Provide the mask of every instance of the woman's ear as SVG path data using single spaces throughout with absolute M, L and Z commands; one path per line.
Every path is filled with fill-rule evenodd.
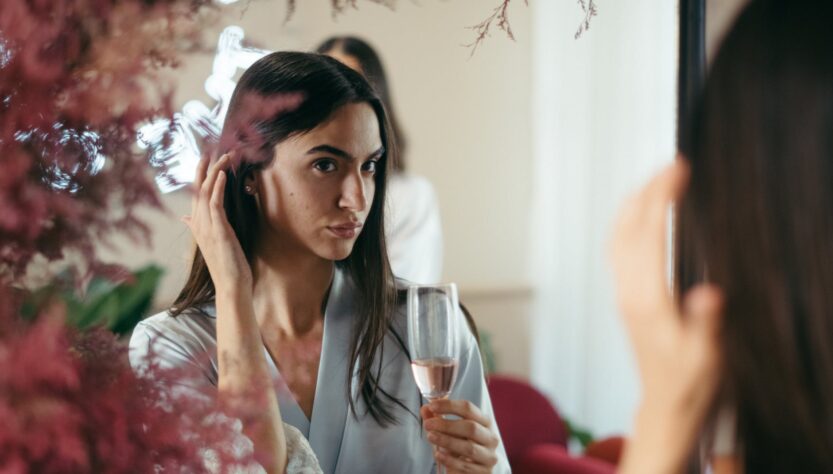
M 258 188 L 257 185 L 257 178 L 254 172 L 248 172 L 243 181 L 245 193 L 253 196 L 257 195 Z

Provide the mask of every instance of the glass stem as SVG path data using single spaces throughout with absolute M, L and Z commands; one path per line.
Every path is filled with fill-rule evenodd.
M 447 474 L 447 470 L 445 466 L 441 465 L 437 459 L 437 456 L 439 448 L 436 446 L 432 445 L 432 450 L 434 455 L 436 468 L 435 474 Z M 437 397 L 425 397 L 429 404 L 434 400 L 443 399 L 448 398 L 448 395 Z M 435 415 L 440 418 L 445 418 L 441 415 Z
M 435 458 L 436 470 L 436 474 L 446 474 L 447 472 L 446 468 L 437 461 L 437 457 L 436 456 L 438 452 L 438 447 L 434 446 L 433 449 Z

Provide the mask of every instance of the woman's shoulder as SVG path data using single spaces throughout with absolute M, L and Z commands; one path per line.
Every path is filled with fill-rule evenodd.
M 174 316 L 170 310 L 166 310 L 153 315 L 139 322 L 132 333 L 129 344 L 129 356 L 132 366 L 143 365 L 149 357 L 155 357 L 166 363 L 182 362 L 193 359 L 196 355 L 202 353 L 216 345 L 216 333 L 213 306 L 189 309 Z
M 134 336 L 138 334 L 157 335 L 173 335 L 180 334 L 184 335 L 211 330 L 212 334 L 215 323 L 215 315 L 213 305 L 187 309 L 174 316 L 172 310 L 165 310 L 148 317 L 138 323 L 134 331 Z

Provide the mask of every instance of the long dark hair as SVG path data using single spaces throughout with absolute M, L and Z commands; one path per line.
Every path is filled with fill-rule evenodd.
M 333 52 L 340 52 L 357 60 L 365 76 L 379 95 L 385 105 L 399 151 L 397 159 L 393 164 L 394 169 L 400 172 L 405 170 L 405 164 L 406 138 L 398 120 L 391 98 L 387 79 L 381 59 L 374 49 L 365 41 L 354 36 L 336 36 L 328 38 L 316 48 L 317 53 L 327 54 Z
M 323 123 L 339 108 L 350 103 L 368 103 L 376 113 L 385 152 L 379 161 L 375 176 L 375 193 L 367 219 L 350 255 L 335 265 L 345 270 L 357 288 L 360 317 L 355 318 L 348 367 L 358 366 L 359 393 L 373 418 L 383 426 L 396 421 L 390 403 L 405 406 L 380 387 L 381 357 L 374 363 L 376 356 L 391 325 L 396 297 L 394 280 L 388 259 L 383 225 L 387 163 L 396 158 L 396 147 L 383 102 L 362 75 L 325 55 L 291 52 L 277 52 L 268 55 L 254 63 L 241 77 L 232 97 L 220 143 L 222 153 L 232 148 L 244 155 L 241 164 L 227 174 L 224 206 L 225 212 L 247 258 L 251 264 L 259 233 L 259 215 L 254 197 L 244 192 L 245 180 L 250 174 L 272 162 L 275 145 L 291 136 L 308 131 Z M 199 308 L 214 301 L 215 289 L 201 252 L 196 248 L 188 280 L 173 304 L 172 313 L 175 317 L 187 309 Z M 270 115 L 267 103 L 283 98 L 287 100 L 301 99 L 297 105 L 288 110 L 281 110 L 280 103 Z M 348 370 L 347 391 L 352 413 L 357 415 L 352 392 L 353 377 Z
M 720 343 L 726 359 L 720 401 L 727 401 L 736 410 L 738 453 L 747 473 L 833 472 L 833 27 L 833 1 L 752 0 L 728 34 L 714 62 L 683 149 L 691 166 L 690 186 L 679 207 L 677 282 L 680 295 L 698 281 L 709 280 L 724 291 L 724 316 Z

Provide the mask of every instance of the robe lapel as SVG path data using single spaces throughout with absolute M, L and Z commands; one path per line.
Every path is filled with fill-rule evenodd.
M 309 437 L 310 429 L 310 422 L 296 401 L 265 345 L 263 347 L 263 353 L 269 367 L 271 379 L 276 392 L 283 421 L 297 428 L 305 437 Z M 202 308 L 202 311 L 209 317 L 216 318 L 216 307 L 212 304 Z M 215 359 L 213 362 L 215 374 L 219 369 Z M 216 360 L 216 351 L 214 357 Z
M 337 465 L 349 409 L 346 387 L 348 379 L 348 363 L 353 314 L 355 310 L 355 290 L 352 283 L 342 270 L 336 268 L 325 312 L 324 330 L 321 355 L 313 408 L 308 437 L 310 444 L 317 456 L 323 472 L 328 473 L 334 472 Z
M 297 428 L 305 437 L 309 437 L 310 423 L 303 411 L 300 407 L 295 399 L 268 351 L 264 345 L 264 353 L 270 368 L 270 373 L 273 384 L 275 388 L 283 421 Z

